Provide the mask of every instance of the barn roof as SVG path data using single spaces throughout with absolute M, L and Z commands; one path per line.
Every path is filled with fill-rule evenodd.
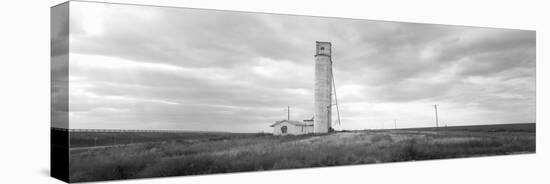
M 277 121 L 273 124 L 269 126 L 272 127 L 273 127 L 279 124 L 286 122 L 293 125 L 298 126 L 314 126 L 311 124 L 307 124 L 299 121 L 291 120 L 279 120 L 281 121 Z

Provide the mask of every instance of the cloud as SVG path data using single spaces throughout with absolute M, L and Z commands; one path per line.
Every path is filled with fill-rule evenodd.
M 68 78 L 69 72 L 68 73 L 69 32 L 69 7 L 68 3 L 53 6 L 51 13 L 51 28 L 50 33 L 51 41 L 50 39 L 51 53 L 50 52 L 51 60 L 51 70 L 50 74 L 51 86 L 50 90 L 51 94 L 51 126 L 61 128 L 69 128 L 68 119 Z
M 340 129 L 380 128 L 380 122 L 400 119 L 403 127 L 428 126 L 433 120 L 432 104 L 441 104 L 444 119 L 450 124 L 505 123 L 534 121 L 535 85 L 535 33 L 530 31 L 422 24 L 280 15 L 174 8 L 105 4 L 85 2 L 72 2 L 70 25 L 70 98 L 71 128 L 124 128 L 205 130 L 246 132 L 269 131 L 269 123 L 286 117 L 286 105 L 292 105 L 292 119 L 311 119 L 313 105 L 314 41 L 330 41 L 333 45 L 334 72 L 344 125 Z

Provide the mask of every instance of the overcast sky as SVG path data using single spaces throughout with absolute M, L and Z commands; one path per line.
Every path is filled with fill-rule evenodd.
M 176 129 L 187 130 L 248 132 L 271 131 L 269 125 L 277 120 L 286 119 L 286 106 L 291 105 L 291 119 L 300 120 L 313 117 L 313 86 L 315 41 L 332 41 L 334 74 L 343 125 L 334 128 L 343 129 L 391 128 L 396 118 L 398 127 L 422 127 L 435 125 L 433 104 L 439 104 L 440 124 L 449 126 L 460 125 L 535 122 L 535 31 L 437 25 L 250 13 L 78 2 L 71 2 L 70 33 L 70 50 L 58 52 L 59 57 L 68 55 L 70 59 L 69 90 L 70 128 Z

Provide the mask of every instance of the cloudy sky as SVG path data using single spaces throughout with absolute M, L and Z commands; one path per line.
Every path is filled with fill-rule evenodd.
M 292 105 L 291 118 L 299 120 L 312 118 L 313 112 L 314 41 L 330 41 L 333 46 L 334 73 L 343 124 L 335 129 L 391 128 L 396 118 L 398 127 L 422 127 L 435 125 L 433 104 L 439 104 L 440 125 L 460 125 L 535 122 L 535 32 L 533 31 L 343 19 L 174 8 L 76 2 L 71 2 L 70 20 L 69 51 L 58 51 L 57 57 L 69 57 L 69 110 L 70 128 L 166 129 L 247 132 L 270 131 L 269 123 L 286 118 L 286 105 Z

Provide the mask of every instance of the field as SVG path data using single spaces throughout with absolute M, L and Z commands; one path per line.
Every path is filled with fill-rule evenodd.
M 438 128 L 440 129 L 426 128 L 370 131 L 343 131 L 320 135 L 282 136 L 274 136 L 267 134 L 240 134 L 207 132 L 171 133 L 96 133 L 71 132 L 70 173 L 71 182 L 186 175 L 284 169 L 392 162 L 466 157 L 534 153 L 536 148 L 535 123 L 525 124 L 492 125 Z

